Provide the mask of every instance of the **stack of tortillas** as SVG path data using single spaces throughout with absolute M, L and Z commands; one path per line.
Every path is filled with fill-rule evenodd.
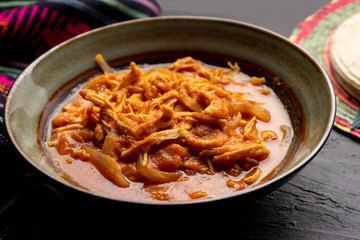
M 336 100 L 336 115 L 334 125 L 339 129 L 360 138 L 360 0 L 333 0 L 326 5 L 297 25 L 290 36 L 291 40 L 305 48 L 310 54 L 314 56 L 328 74 L 334 89 Z
M 331 65 L 333 69 L 335 75 L 339 83 L 349 94 L 355 98 L 360 101 L 360 12 L 348 19 L 338 26 L 334 32 L 331 45 L 330 52 Z

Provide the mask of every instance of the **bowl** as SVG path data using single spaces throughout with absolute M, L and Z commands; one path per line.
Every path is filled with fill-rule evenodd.
M 331 131 L 335 115 L 335 98 L 331 83 L 321 66 L 303 49 L 286 38 L 260 27 L 241 22 L 217 18 L 178 16 L 176 17 L 162 17 L 128 21 L 103 27 L 78 36 L 55 47 L 41 56 L 23 71 L 10 90 L 5 107 L 5 120 L 8 133 L 15 147 L 22 156 L 39 171 L 64 187 L 99 198 L 120 202 L 126 201 L 86 190 L 60 177 L 43 154 L 39 138 L 39 124 L 44 110 L 51 99 L 61 88 L 74 79 L 92 72 L 96 67 L 94 56 L 100 52 L 106 60 L 113 62 L 121 59 L 125 61 L 133 59 L 148 61 L 146 59 L 163 59 L 169 57 L 192 55 L 196 57 L 208 59 L 238 59 L 251 69 L 261 69 L 264 73 L 279 77 L 284 85 L 275 90 L 282 100 L 291 99 L 294 106 L 287 108 L 296 133 L 291 149 L 286 158 L 286 162 L 278 172 L 267 181 L 252 188 L 217 198 L 177 203 L 151 202 L 135 202 L 142 204 L 175 204 L 200 203 L 235 197 L 242 198 L 267 192 L 284 183 L 314 158 L 324 144 Z

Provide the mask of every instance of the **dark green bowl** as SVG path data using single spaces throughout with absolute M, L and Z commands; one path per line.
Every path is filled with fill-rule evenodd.
M 240 59 L 266 70 L 279 77 L 294 96 L 300 110 L 300 119 L 298 114 L 291 114 L 292 108 L 288 108 L 296 127 L 297 141 L 288 157 L 287 162 L 279 172 L 268 181 L 250 189 L 240 191 L 235 194 L 209 200 L 200 200 L 195 203 L 212 201 L 230 197 L 243 197 L 275 187 L 293 175 L 313 158 L 324 144 L 332 128 L 335 114 L 335 98 L 331 83 L 321 66 L 303 49 L 286 38 L 265 29 L 245 23 L 225 19 L 202 17 L 161 17 L 148 19 L 130 21 L 112 25 L 94 30 L 76 37 L 52 49 L 33 62 L 19 77 L 11 89 L 8 96 L 5 109 L 5 120 L 8 132 L 14 145 L 23 157 L 37 169 L 66 187 L 98 197 L 118 201 L 123 201 L 85 190 L 65 180 L 59 176 L 42 153 L 41 146 L 38 136 L 39 132 L 39 122 L 45 107 L 61 87 L 78 76 L 96 67 L 94 59 L 95 54 L 101 53 L 106 60 L 113 61 L 134 56 L 154 56 L 172 52 L 201 53 L 209 55 L 227 56 L 233 59 Z M 150 204 L 164 204 L 168 205 L 184 203 L 157 203 Z

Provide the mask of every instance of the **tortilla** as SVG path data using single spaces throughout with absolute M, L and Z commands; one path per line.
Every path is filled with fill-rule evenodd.
M 360 13 L 353 16 L 346 20 L 341 24 L 337 27 L 333 34 L 332 41 L 330 49 L 330 53 L 331 63 L 334 73 L 339 83 L 349 94 L 355 98 L 360 101 Z

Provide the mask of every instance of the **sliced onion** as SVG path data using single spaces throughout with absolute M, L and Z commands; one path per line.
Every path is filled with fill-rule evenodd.
M 286 145 L 290 144 L 293 136 L 293 132 L 291 128 L 289 126 L 285 125 L 281 125 L 280 128 L 284 135 L 283 134 L 283 138 L 281 142 L 281 145 Z
M 103 153 L 98 151 L 92 147 L 85 145 L 84 144 L 83 148 L 86 152 L 90 154 L 91 158 L 90 158 L 92 163 L 104 174 L 104 176 L 114 183 L 120 187 L 129 187 L 130 185 L 122 173 L 119 165 L 114 159 Z
M 135 151 L 144 146 L 149 147 L 159 144 L 163 141 L 176 139 L 180 137 L 181 135 L 181 129 L 169 129 L 171 130 L 166 130 L 153 133 L 148 136 L 144 139 L 140 141 L 135 142 L 131 147 L 125 150 L 121 153 L 121 157 L 124 158 L 128 157 L 130 155 Z
M 161 171 L 157 169 L 151 168 L 147 166 L 148 155 L 146 151 L 145 153 L 140 154 L 136 166 L 141 175 L 152 182 L 159 183 L 163 183 L 172 182 L 177 180 L 183 175 L 179 172 L 169 172 Z
M 108 64 L 103 58 L 104 57 L 100 54 L 97 54 L 95 58 L 95 60 L 105 74 L 108 73 L 113 73 L 115 72 Z
M 109 156 L 113 156 L 114 150 L 115 149 L 116 137 L 111 133 L 109 133 L 105 138 L 102 148 L 102 152 L 107 155 Z
M 258 119 L 265 122 L 269 122 L 271 119 L 270 113 L 265 109 L 259 105 L 255 104 L 257 103 L 247 102 L 234 102 L 230 104 L 233 111 L 237 113 L 237 112 L 246 113 L 252 114 L 254 116 Z

